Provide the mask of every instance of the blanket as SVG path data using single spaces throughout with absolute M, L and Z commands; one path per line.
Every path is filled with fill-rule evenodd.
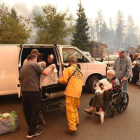
M 98 93 L 103 93 L 104 91 L 112 88 L 112 84 L 106 79 L 108 78 L 103 78 L 105 79 L 100 80 L 99 83 L 96 83 L 95 91 L 96 89 L 95 93 L 100 92 Z M 103 84 L 103 89 L 100 89 L 102 88 L 98 85 L 101 83 Z
M 57 78 L 58 80 L 57 72 L 58 72 L 56 68 L 56 65 L 54 64 L 52 65 L 55 65 L 54 69 L 52 69 L 50 73 L 48 73 L 50 74 L 46 76 L 42 75 L 41 74 L 40 81 L 40 88 L 42 88 L 42 87 L 54 84 L 57 84 Z M 45 68 L 47 69 L 50 67 Z

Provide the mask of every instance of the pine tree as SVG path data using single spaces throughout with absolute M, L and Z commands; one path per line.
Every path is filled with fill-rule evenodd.
M 88 44 L 89 46 L 89 36 L 88 32 L 89 28 L 87 19 L 85 13 L 84 8 L 82 6 L 81 2 L 78 4 L 79 8 L 77 14 L 78 18 L 77 18 L 75 27 L 73 35 L 72 44 L 72 45 L 77 47 L 82 50 L 88 51 L 89 49 Z
M 95 20 L 96 27 L 97 41 L 102 42 L 103 42 L 102 38 L 103 39 L 102 35 L 102 31 L 101 31 L 103 28 L 104 21 L 103 17 L 103 13 L 101 9 L 99 9 L 98 13 L 97 11 L 97 16 Z
M 135 27 L 133 19 L 130 14 L 128 17 L 127 24 L 127 28 L 126 41 L 126 46 L 127 50 L 129 50 L 131 46 L 135 46 L 137 42 L 137 36 L 135 32 Z
M 90 41 L 94 41 L 95 39 L 95 25 L 92 19 L 89 19 L 88 21 L 89 27 L 90 25 L 89 31 Z
M 119 10 L 117 14 L 117 21 L 116 34 L 116 44 L 118 49 L 122 47 L 123 47 L 124 37 L 124 18 L 123 13 Z
M 102 25 L 101 32 L 100 30 L 101 35 L 100 38 L 101 36 L 101 41 L 106 44 L 107 43 L 108 35 L 108 28 L 106 23 L 105 21 Z
M 19 20 L 18 17 L 17 13 L 13 7 L 11 10 L 11 18 L 12 16 L 15 20 Z
M 114 37 L 115 33 L 113 27 L 113 22 L 111 17 L 109 18 L 109 22 L 108 35 L 108 45 L 111 51 L 112 49 L 112 53 L 113 52 L 117 51 L 115 49 L 115 35 Z

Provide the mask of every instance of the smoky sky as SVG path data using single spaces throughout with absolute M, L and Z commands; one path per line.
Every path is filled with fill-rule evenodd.
M 14 8 L 15 8 L 16 11 L 18 16 L 20 16 L 20 15 L 24 17 L 28 18 L 32 17 L 34 11 L 36 11 L 38 13 L 42 13 L 42 7 L 37 5 L 33 5 L 32 9 L 30 10 L 25 3 L 16 3 L 12 6 L 6 3 L 7 4 L 3 3 L 1 4 L 0 5 L 3 5 L 9 9 Z
M 30 10 L 28 8 L 25 3 L 15 3 L 13 6 L 17 12 L 19 16 L 20 15 L 23 16 L 27 18 L 29 18 L 30 14 Z

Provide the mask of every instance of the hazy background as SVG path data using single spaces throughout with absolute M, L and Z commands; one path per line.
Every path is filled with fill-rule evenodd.
M 85 9 L 85 11 L 87 18 L 91 18 L 92 19 L 96 18 L 97 14 L 97 12 L 99 9 L 100 8 L 103 12 L 104 18 L 107 23 L 110 16 L 111 16 L 113 20 L 115 20 L 118 10 L 122 11 L 124 15 L 124 17 L 126 20 L 129 14 L 133 17 L 133 19 L 137 26 L 140 26 L 140 25 L 139 6 L 140 2 L 139 0 L 97 0 L 99 1 L 91 0 L 81 0 L 81 2 L 82 4 Z M 3 1 L 7 6 L 14 7 L 16 7 L 15 8 L 19 14 L 26 16 L 29 16 L 33 8 L 38 8 L 38 9 L 45 5 L 50 3 L 51 4 L 56 5 L 58 9 L 58 11 L 63 11 L 67 8 L 69 8 L 70 12 L 76 17 L 76 13 L 78 8 L 78 2 L 79 4 L 80 0 L 35 0 L 31 1 L 27 0 L 0 0 L 1 4 Z
M 140 1 L 138 0 L 97 0 L 99 1 L 91 0 L 81 0 L 82 5 L 85 10 L 86 17 L 88 20 L 89 29 L 88 34 L 89 32 L 90 40 L 88 41 L 97 41 L 106 44 L 109 48 L 113 49 L 113 52 L 117 51 L 120 47 L 124 47 L 125 48 L 129 51 L 131 46 L 132 47 L 137 48 L 140 44 L 140 24 L 139 7 Z M 37 12 L 42 13 L 42 7 L 51 4 L 56 7 L 58 12 L 62 11 L 63 12 L 67 9 L 69 9 L 69 14 L 71 14 L 73 18 L 71 20 L 68 24 L 72 27 L 75 25 L 75 21 L 77 18 L 78 3 L 80 3 L 80 0 L 35 0 L 31 1 L 27 0 L 0 0 L 0 4 L 4 3 L 6 7 L 10 8 L 14 7 L 18 15 L 21 15 L 27 18 L 30 18 L 30 25 L 32 29 L 31 35 L 27 42 L 28 43 L 36 43 L 35 38 L 37 34 L 38 29 L 36 28 L 32 25 L 33 17 L 33 11 Z M 68 35 L 65 39 L 67 44 L 71 44 L 71 41 L 73 37 L 72 33 L 71 35 Z

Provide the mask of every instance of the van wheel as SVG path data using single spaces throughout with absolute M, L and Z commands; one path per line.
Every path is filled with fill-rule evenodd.
M 96 83 L 100 82 L 98 81 L 101 80 L 101 77 L 97 75 L 94 76 L 90 77 L 87 84 L 88 89 L 90 93 L 94 93 L 95 91 L 94 87 L 95 88 L 96 87 Z

